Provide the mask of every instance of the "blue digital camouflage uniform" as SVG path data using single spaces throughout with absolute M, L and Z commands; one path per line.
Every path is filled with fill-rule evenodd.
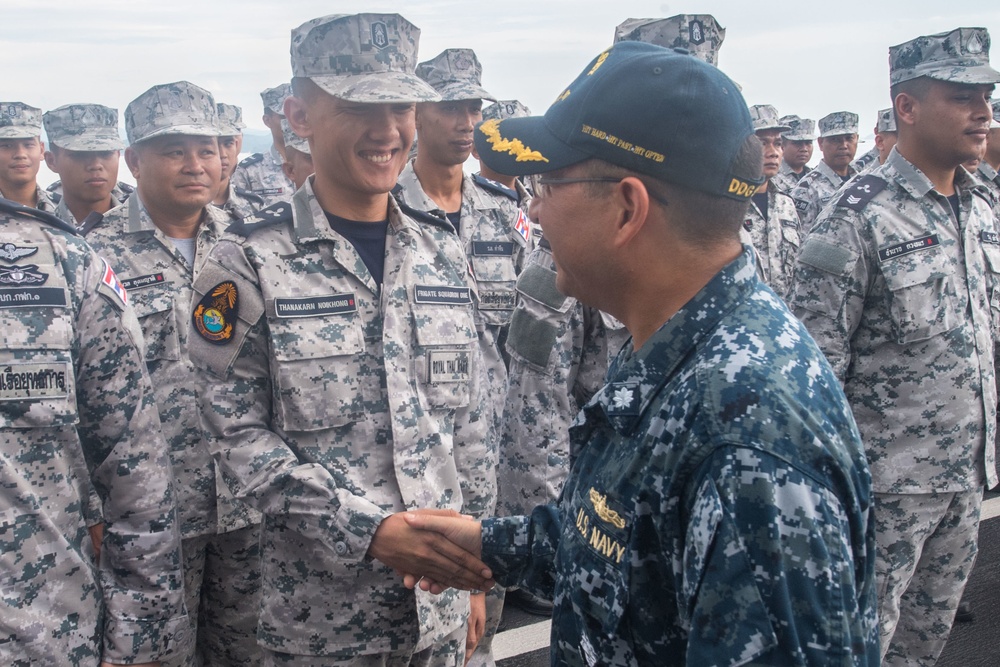
M 515 287 L 517 276 L 523 266 L 532 238 L 527 218 L 518 207 L 516 192 L 483 177 L 464 175 L 462 186 L 462 205 L 460 210 L 459 239 L 466 252 L 468 263 L 477 286 L 476 316 L 488 371 L 488 390 L 493 411 L 495 429 L 499 432 L 507 386 L 507 372 L 503 352 L 503 345 L 517 298 Z M 424 191 L 410 161 L 401 173 L 394 194 L 402 202 L 415 209 L 444 217 L 445 213 Z
M 955 173 L 961 213 L 957 220 L 946 198 L 936 193 L 926 177 L 893 148 L 884 164 L 854 180 L 811 230 L 800 252 L 790 303 L 826 355 L 843 384 L 865 443 L 876 495 L 880 616 L 887 664 L 934 664 L 930 654 L 941 652 L 974 557 L 982 484 L 997 485 L 995 446 L 996 428 L 995 344 L 1000 306 L 1000 232 L 987 203 L 964 168 Z M 925 506 L 929 500 L 941 510 L 932 522 L 936 539 L 924 543 Z M 893 647 L 900 636 L 906 649 Z
M 240 161 L 230 178 L 230 182 L 233 186 L 261 197 L 267 205 L 280 201 L 288 200 L 295 190 L 294 184 L 285 174 L 282 168 L 283 160 L 276 147 L 272 145 L 267 153 L 255 153 Z
M 780 297 L 786 297 L 790 289 L 792 277 L 800 244 L 799 220 L 793 200 L 786 194 L 774 187 L 772 178 L 767 191 L 768 203 L 768 214 L 766 219 L 757 206 L 755 202 L 751 201 L 744 219 L 744 229 L 748 231 L 754 248 L 757 254 L 756 259 L 761 277 Z
M 86 232 L 87 241 L 112 264 L 127 291 L 141 326 L 146 346 L 146 363 L 151 377 L 175 477 L 180 531 L 183 542 L 185 581 L 189 619 L 198 636 L 185 652 L 187 664 L 194 664 L 195 649 L 211 664 L 260 664 L 255 638 L 259 589 L 259 514 L 232 498 L 214 466 L 200 421 L 198 393 L 204 378 L 190 361 L 192 283 L 230 220 L 215 206 L 207 206 L 196 237 L 194 268 L 151 219 L 136 191 L 120 206 L 106 213 L 100 223 Z M 223 601 L 236 590 L 242 598 L 237 606 Z M 226 543 L 217 557 L 207 557 L 210 549 L 220 550 L 219 541 Z
M 101 658 L 115 662 L 143 662 L 159 660 L 187 641 L 179 542 L 170 470 L 149 379 L 143 364 L 141 331 L 118 279 L 105 262 L 64 224 L 39 222 L 34 213 L 3 200 L 0 214 L 0 473 L 0 663 L 6 665 L 97 665 Z M 105 530 L 99 565 L 87 529 L 88 498 L 94 489 L 103 502 Z
M 846 181 L 857 173 L 852 167 L 848 167 L 848 174 L 846 179 L 839 176 L 825 163 L 821 160 L 817 166 L 800 179 L 790 193 L 798 212 L 800 224 L 800 236 L 806 236 L 820 212 L 829 202 Z
M 718 274 L 637 352 L 627 345 L 610 369 L 608 382 L 583 409 L 570 434 L 580 453 L 559 505 L 536 507 L 531 516 L 489 519 L 482 526 L 483 556 L 501 583 L 517 582 L 554 598 L 552 665 L 876 665 L 878 660 L 869 475 L 857 430 L 835 376 L 802 326 L 756 275 L 748 248 Z
M 234 228 L 213 249 L 195 284 L 194 317 L 206 330 L 192 338 L 191 360 L 214 375 L 202 398 L 204 422 L 214 438 L 213 453 L 236 496 L 265 513 L 262 534 L 263 591 L 258 640 L 269 652 L 334 658 L 428 648 L 464 627 L 469 607 L 466 593 L 451 591 L 439 597 L 407 590 L 392 569 L 366 556 L 375 530 L 387 515 L 415 507 L 450 508 L 479 517 L 492 515 L 495 499 L 496 444 L 490 433 L 482 353 L 476 331 L 473 302 L 477 298 L 463 250 L 450 225 L 408 217 L 390 196 L 383 282 L 380 289 L 352 245 L 331 229 L 308 180 L 288 203 L 274 205 Z

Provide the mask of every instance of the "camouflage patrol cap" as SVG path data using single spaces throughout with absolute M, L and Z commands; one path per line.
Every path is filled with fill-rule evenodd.
M 216 104 L 212 95 L 206 90 L 186 81 L 155 85 L 129 103 L 125 111 L 126 134 L 130 145 L 163 135 L 219 136 Z
M 949 32 L 920 37 L 889 48 L 890 85 L 924 76 L 939 80 L 965 84 L 991 84 L 1000 83 L 1000 73 L 989 66 L 990 35 L 985 28 L 961 27 Z
M 292 95 L 291 85 L 287 82 L 275 87 L 266 89 L 260 93 L 262 99 L 265 112 L 270 112 L 279 115 L 284 115 L 283 106 L 286 99 Z
M 878 115 L 876 129 L 877 133 L 897 132 L 897 130 L 894 113 L 892 108 L 879 110 Z
M 66 150 L 91 152 L 121 150 L 125 145 L 119 134 L 118 117 L 118 110 L 97 104 L 71 104 L 46 112 L 43 116 L 43 123 L 49 144 Z
M 217 103 L 217 109 L 218 125 L 221 136 L 225 136 L 230 137 L 240 135 L 246 126 L 242 119 L 242 110 L 239 106 L 223 103 Z
M 859 128 L 859 118 L 857 114 L 851 112 L 841 111 L 839 112 L 834 112 L 825 116 L 818 121 L 820 138 L 850 134 L 858 134 Z
M 0 138 L 21 139 L 40 137 L 42 129 L 42 113 L 40 109 L 18 102 L 0 102 Z
M 722 28 L 713 16 L 708 14 L 682 14 L 663 19 L 628 19 L 615 28 L 614 43 L 625 41 L 639 41 L 669 48 L 685 48 L 698 58 L 713 65 L 718 65 L 718 52 L 725 38 L 726 30 Z
M 292 31 L 291 48 L 292 76 L 308 78 L 333 97 L 357 103 L 400 103 L 440 101 L 440 96 L 430 86 L 414 75 L 420 30 L 398 14 L 365 13 L 353 15 L 331 15 L 308 21 Z
M 454 101 L 479 99 L 493 101 L 497 99 L 481 87 L 482 67 L 473 49 L 454 48 L 447 49 L 433 59 L 418 64 L 415 71 L 418 77 L 429 84 L 441 97 L 442 101 Z
M 483 109 L 482 114 L 484 120 L 501 120 L 507 118 L 512 118 L 527 117 L 531 115 L 530 111 L 527 107 L 517 100 L 499 100 L 494 104 Z
M 659 179 L 715 195 L 746 201 L 764 181 L 762 174 L 736 174 L 737 160 L 746 140 L 754 131 L 745 100 L 733 82 L 719 70 L 684 51 L 631 41 L 617 43 L 594 58 L 542 116 L 486 121 L 478 125 L 473 137 L 479 158 L 494 172 L 515 176 L 546 173 L 594 158 Z
M 294 132 L 286 119 L 282 118 L 280 122 L 283 136 L 283 141 L 286 148 L 290 147 L 303 153 L 311 155 L 310 147 L 307 140 L 301 137 Z
M 754 105 L 749 107 L 749 110 L 754 131 L 771 130 L 776 130 L 787 131 L 792 128 L 788 125 L 782 123 L 778 116 L 778 113 L 775 107 L 771 105 Z
M 790 130 L 782 134 L 782 138 L 791 141 L 811 141 L 815 140 L 816 136 L 815 128 L 816 124 L 814 120 L 801 118 L 795 115 L 780 117 L 779 122 L 789 125 Z

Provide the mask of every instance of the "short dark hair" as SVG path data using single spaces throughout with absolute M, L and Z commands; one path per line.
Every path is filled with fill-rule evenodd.
M 634 177 L 642 181 L 655 201 L 667 202 L 680 235 L 689 242 L 714 244 L 731 240 L 736 237 L 743 222 L 749 205 L 749 199 L 740 201 L 729 197 L 711 194 L 685 186 L 664 181 L 599 160 L 589 160 L 587 166 L 588 176 Z M 759 180 L 763 172 L 763 147 L 757 136 L 751 133 L 743 143 L 732 165 L 732 172 L 735 177 L 748 181 Z M 589 196 L 600 196 L 599 183 L 590 184 Z
M 933 80 L 929 77 L 925 76 L 907 80 L 894 84 L 890 89 L 890 95 L 893 102 L 899 94 L 905 93 L 919 100 L 924 100 L 932 84 Z

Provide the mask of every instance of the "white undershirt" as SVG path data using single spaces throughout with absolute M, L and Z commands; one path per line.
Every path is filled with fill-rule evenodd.
M 186 238 L 176 238 L 168 237 L 182 255 L 186 260 L 189 266 L 193 266 L 195 254 L 196 242 L 196 237 Z

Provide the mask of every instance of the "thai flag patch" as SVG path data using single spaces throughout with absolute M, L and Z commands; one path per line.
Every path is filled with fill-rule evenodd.
M 515 222 L 514 229 L 526 242 L 530 242 L 531 236 L 531 228 L 527 216 L 519 208 L 517 221 Z
M 111 289 L 119 298 L 123 304 L 127 305 L 128 299 L 126 290 L 105 258 L 101 258 L 104 265 L 104 270 L 102 279 L 102 283 Z

